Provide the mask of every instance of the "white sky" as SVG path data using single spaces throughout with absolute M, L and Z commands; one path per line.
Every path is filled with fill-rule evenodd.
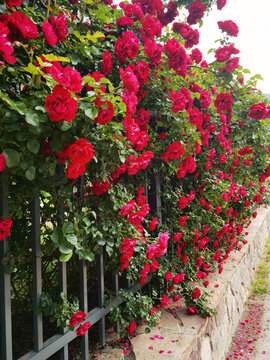
M 204 17 L 204 23 L 203 27 L 199 29 L 200 35 L 200 42 L 197 46 L 203 53 L 206 60 L 212 55 L 207 55 L 207 51 L 213 47 L 217 47 L 214 41 L 221 38 L 222 34 L 217 25 L 217 21 L 232 20 L 238 25 L 239 29 L 238 37 L 230 37 L 240 51 L 238 55 L 241 58 L 239 64 L 251 71 L 250 75 L 245 75 L 245 79 L 258 73 L 264 78 L 264 81 L 258 80 L 257 87 L 264 93 L 270 94 L 270 0 L 227 0 L 226 6 L 219 12 L 214 5 L 209 15 Z

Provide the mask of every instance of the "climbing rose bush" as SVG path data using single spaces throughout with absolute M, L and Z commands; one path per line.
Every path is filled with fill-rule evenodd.
M 168 2 L 143 0 L 113 4 L 109 1 L 59 1 L 46 7 L 42 1 L 28 2 L 5 0 L 0 17 L 0 81 L 1 139 L 0 171 L 6 173 L 10 190 L 10 218 L 0 220 L 0 241 L 10 234 L 11 254 L 16 260 L 27 246 L 30 236 L 29 224 L 25 219 L 27 204 L 39 194 L 41 202 L 43 253 L 56 258 L 60 250 L 60 262 L 86 258 L 90 265 L 102 246 L 106 257 L 106 271 L 122 274 L 124 270 L 133 282 L 143 284 L 151 280 L 153 285 L 153 297 L 159 300 L 136 298 L 136 306 L 128 306 L 135 298 L 126 297 L 127 307 L 113 311 L 113 320 L 121 320 L 123 334 L 133 334 L 140 319 L 153 326 L 158 322 L 157 310 L 183 297 L 189 314 L 212 315 L 213 311 L 207 304 L 208 274 L 223 271 L 223 265 L 232 251 L 241 249 L 248 226 L 256 213 L 254 209 L 269 200 L 270 154 L 269 129 L 270 107 L 268 101 L 256 87 L 256 75 L 246 82 L 243 75 L 249 71 L 240 64 L 240 49 L 235 48 L 232 37 L 236 37 L 241 30 L 232 19 L 216 23 L 224 36 L 211 51 L 214 59 L 208 64 L 199 48 L 199 33 L 197 23 L 202 24 L 205 15 L 214 5 L 221 11 L 227 0 L 175 1 Z M 81 337 L 91 326 L 89 322 L 82 323 L 86 314 L 78 312 L 70 320 L 70 326 L 77 326 L 76 334 Z M 158 203 L 151 199 L 154 187 L 159 199 Z M 180 5 L 186 7 L 188 15 L 184 17 Z M 158 297 L 158 291 L 164 282 L 165 289 Z

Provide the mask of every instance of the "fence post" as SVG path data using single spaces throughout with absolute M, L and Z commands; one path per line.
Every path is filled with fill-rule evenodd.
M 42 349 L 43 345 L 43 325 L 42 314 L 37 315 L 37 311 L 40 299 L 42 292 L 42 281 L 41 258 L 41 254 L 40 231 L 40 203 L 39 196 L 33 199 L 31 206 L 32 235 L 32 248 L 33 270 L 33 303 L 34 337 L 34 350 L 38 352 Z
M 4 359 L 13 360 L 12 347 L 12 332 L 11 309 L 11 304 L 10 281 L 10 275 L 6 271 L 6 266 L 2 263 L 2 259 L 8 254 L 9 250 L 9 238 L 4 238 L 0 243 L 0 281 L 1 289 L 0 293 L 1 301 L 1 335 L 2 357 Z M 6 170 L 2 173 L 1 196 L 1 200 L 0 204 L 1 210 L 1 218 L 6 219 L 8 216 L 9 211 L 8 200 L 8 193 L 7 174 Z
M 86 261 L 83 259 L 81 260 L 80 261 L 80 303 L 81 311 L 85 312 L 87 315 L 88 311 L 88 300 L 87 277 L 87 265 Z M 78 182 L 77 193 L 78 191 L 78 209 L 82 209 L 84 205 L 84 190 L 85 182 L 84 175 L 83 175 L 79 177 Z M 82 359 L 85 360 L 89 358 L 89 342 L 88 331 L 82 338 Z
M 104 248 L 100 247 L 100 253 L 98 256 L 97 261 L 97 265 L 98 285 L 98 307 L 102 308 L 104 305 L 104 266 L 103 253 L 103 249 Z M 100 319 L 98 323 L 99 327 L 99 343 L 103 346 L 104 346 L 106 342 L 105 329 L 105 317 L 104 317 Z
M 63 293 L 67 294 L 67 264 L 68 263 L 59 261 L 58 269 L 59 279 L 59 294 Z M 58 214 L 58 218 L 57 220 L 58 226 L 61 226 L 63 221 L 64 211 L 64 201 L 60 199 L 60 205 Z M 65 345 L 60 351 L 60 360 L 68 360 L 68 345 Z M 61 164 L 57 166 L 57 171 L 59 182 L 60 183 L 59 188 L 60 188 L 64 172 L 63 165 Z M 63 336 L 66 332 L 68 328 L 60 328 L 60 332 Z

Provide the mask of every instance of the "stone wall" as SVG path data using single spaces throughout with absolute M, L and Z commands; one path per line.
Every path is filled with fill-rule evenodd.
M 249 233 L 247 236 L 248 243 L 244 245 L 241 251 L 232 253 L 229 259 L 224 264 L 224 269 L 222 274 L 212 275 L 208 277 L 210 284 L 207 290 L 212 291 L 212 303 L 217 312 L 216 316 L 204 319 L 197 315 L 187 315 L 184 306 L 181 302 L 175 303 L 162 311 L 162 315 L 160 326 L 149 334 L 145 334 L 143 327 L 139 328 L 139 334 L 131 340 L 133 350 L 136 360 L 154 360 L 159 359 L 188 360 L 224 360 L 225 355 L 229 347 L 234 333 L 237 327 L 249 293 L 251 282 L 255 275 L 255 271 L 261 260 L 266 240 L 270 232 L 270 208 L 263 207 L 257 210 L 258 216 L 252 223 L 248 229 Z

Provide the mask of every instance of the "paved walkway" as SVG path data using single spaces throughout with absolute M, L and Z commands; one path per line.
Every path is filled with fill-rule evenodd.
M 236 359 L 241 360 L 247 360 L 251 359 L 256 360 L 270 360 L 270 276 L 269 279 L 269 290 L 265 297 L 256 296 L 249 299 L 246 304 L 245 310 L 236 333 L 233 340 L 231 348 L 227 355 L 226 360 Z

